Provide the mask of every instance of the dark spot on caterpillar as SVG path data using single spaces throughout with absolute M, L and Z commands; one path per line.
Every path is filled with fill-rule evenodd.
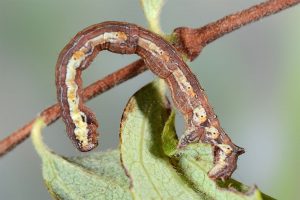
M 95 121 L 90 117 L 88 115 L 86 120 L 87 124 L 91 124 Z
M 81 114 L 81 117 L 83 122 L 87 122 L 87 117 L 85 115 Z

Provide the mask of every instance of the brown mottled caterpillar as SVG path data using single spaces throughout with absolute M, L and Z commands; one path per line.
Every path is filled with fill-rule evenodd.
M 186 121 L 186 131 L 179 143 L 178 148 L 183 147 L 192 142 L 196 142 L 200 141 L 214 145 L 215 165 L 209 173 L 210 178 L 229 178 L 236 168 L 238 156 L 245 151 L 234 144 L 220 126 L 219 121 L 214 113 L 212 108 L 209 104 L 206 96 L 197 79 L 173 47 L 161 37 L 136 25 L 122 22 L 105 22 L 88 27 L 77 34 L 65 47 L 60 54 L 56 66 L 56 81 L 58 101 L 61 107 L 62 117 L 66 125 L 68 135 L 76 146 L 81 151 L 88 151 L 97 146 L 98 135 L 97 130 L 98 124 L 95 115 L 83 104 L 82 97 L 82 82 L 81 75 L 82 71 L 88 67 L 99 51 L 106 50 L 121 54 L 137 54 L 143 58 L 145 63 L 154 74 L 165 80 L 171 91 L 173 101 L 178 110 L 183 114 Z

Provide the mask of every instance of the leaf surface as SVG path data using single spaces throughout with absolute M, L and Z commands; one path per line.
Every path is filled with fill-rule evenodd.
M 66 158 L 60 156 L 52 152 L 43 144 L 41 136 L 41 129 L 44 125 L 42 120 L 40 118 L 35 124 L 33 129 L 32 136 L 33 143 L 38 153 L 42 159 L 43 175 L 44 181 L 52 197 L 56 199 L 72 199 L 81 200 L 92 199 L 112 200 L 121 199 L 132 199 L 129 189 L 129 181 L 124 172 L 120 164 L 118 151 L 114 151 L 103 153 L 95 153 L 84 157 Z
M 121 156 L 123 164 L 130 177 L 132 184 L 131 190 L 136 200 L 137 199 L 176 199 L 180 200 L 193 199 L 200 199 L 201 194 L 193 190 L 185 180 L 179 175 L 171 164 L 168 156 L 166 156 L 162 148 L 162 141 L 161 136 L 162 132 L 171 112 L 168 101 L 165 96 L 165 86 L 162 80 L 160 80 L 144 87 L 133 96 L 129 101 L 124 112 L 121 124 L 120 136 L 121 140 Z

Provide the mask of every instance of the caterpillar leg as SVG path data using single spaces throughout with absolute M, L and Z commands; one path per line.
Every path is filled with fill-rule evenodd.
M 238 156 L 244 153 L 245 151 L 243 148 L 239 147 L 234 144 L 228 139 L 229 144 L 221 143 L 225 141 L 222 140 L 220 134 L 217 129 L 212 126 L 208 127 L 198 127 L 195 129 L 187 129 L 186 133 L 181 137 L 179 141 L 178 148 L 182 148 L 186 146 L 191 143 L 195 143 L 200 141 L 206 143 L 213 145 L 214 161 L 214 165 L 212 169 L 208 172 L 208 176 L 213 179 L 220 179 L 224 180 L 230 178 L 230 177 L 237 167 Z
M 183 135 L 182 135 L 180 139 L 177 147 L 180 148 L 182 148 L 186 146 L 191 143 L 195 143 L 200 141 L 201 138 L 204 133 L 204 128 L 200 127 L 202 128 L 196 129 L 187 129 Z
M 245 151 L 244 149 L 235 145 L 233 147 L 229 145 L 225 144 L 219 144 L 214 146 L 214 167 L 210 170 L 208 174 L 210 178 L 215 179 L 220 179 L 224 180 L 230 178 L 232 174 L 235 170 L 237 168 L 237 164 L 238 156 L 244 153 Z
M 186 146 L 191 143 L 195 143 L 200 141 L 204 143 L 215 144 L 215 145 L 218 144 L 218 140 L 220 136 L 220 134 L 218 130 L 214 127 L 213 126 L 209 127 L 205 127 L 199 126 L 200 127 L 195 127 L 191 129 L 187 129 L 186 131 L 180 139 L 178 146 L 178 148 L 182 148 L 182 147 Z

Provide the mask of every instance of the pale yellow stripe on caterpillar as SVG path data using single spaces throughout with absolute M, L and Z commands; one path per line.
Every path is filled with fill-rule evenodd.
M 194 98 L 196 95 L 196 94 L 193 89 L 191 85 L 184 74 L 183 73 L 180 68 L 178 68 L 172 72 L 179 86 L 182 91 L 183 92 L 187 94 L 190 98 Z
M 97 45 L 102 44 L 108 41 L 112 43 L 116 42 L 121 40 L 125 42 L 127 38 L 126 34 L 122 32 L 108 32 L 110 33 L 105 33 L 86 42 L 84 46 L 79 50 L 75 52 L 69 61 L 67 65 L 67 69 L 66 78 L 65 82 L 67 86 L 67 93 L 69 108 L 70 115 L 75 125 L 74 133 L 76 138 L 79 142 L 82 148 L 88 148 L 90 142 L 88 138 L 88 126 L 86 120 L 87 118 L 85 114 L 79 110 L 79 98 L 77 94 L 78 87 L 75 81 L 76 73 L 76 69 L 80 66 L 82 62 L 87 56 L 84 52 L 88 51 L 87 50 L 88 44 L 92 45 L 93 48 Z
M 84 46 L 87 47 L 90 42 L 93 46 L 96 46 L 102 44 L 106 42 L 111 42 L 111 43 L 119 41 L 124 41 L 124 43 L 127 39 L 127 35 L 123 32 L 106 32 L 96 37 L 91 39 L 87 42 L 86 42 Z
M 182 93 L 183 93 L 189 97 L 188 99 L 187 97 L 188 104 L 191 108 L 193 107 L 191 101 L 192 98 L 195 98 L 196 95 L 186 77 L 183 73 L 180 68 L 176 68 L 172 73 L 178 86 L 180 87 Z M 206 114 L 204 109 L 200 104 L 199 108 L 195 108 L 193 111 L 193 120 L 196 121 L 197 125 L 198 125 L 204 121 L 200 119 L 195 119 L 198 117 L 198 113 L 199 115 L 200 116 L 205 116 Z M 201 114 L 199 112 L 200 110 Z
M 70 115 L 75 125 L 74 133 L 76 138 L 79 142 L 82 147 L 88 146 L 89 145 L 88 134 L 87 123 L 82 119 L 86 119 L 86 115 L 79 110 L 79 98 L 77 94 L 78 87 L 75 81 L 76 75 L 76 68 L 78 68 L 83 60 L 85 59 L 85 54 L 81 51 L 76 51 L 68 62 L 67 67 L 65 83 L 67 87 L 67 93 L 69 108 Z
M 153 56 L 157 57 L 165 62 L 167 62 L 169 61 L 169 57 L 168 53 L 164 51 L 154 43 L 153 42 L 148 40 L 141 37 L 138 40 L 138 45 L 141 47 L 146 49 L 151 52 Z

